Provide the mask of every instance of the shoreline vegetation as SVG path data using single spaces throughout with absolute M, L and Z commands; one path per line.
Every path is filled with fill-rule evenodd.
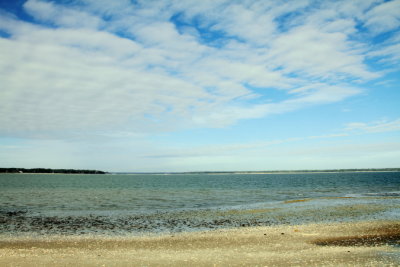
M 124 175 L 122 174 L 141 175 L 191 175 L 200 174 L 217 175 L 240 174 L 288 174 L 311 173 L 329 173 L 352 172 L 400 172 L 400 168 L 372 168 L 350 169 L 335 169 L 313 170 L 278 170 L 256 171 L 204 171 L 182 172 L 109 172 L 98 170 L 63 169 L 39 168 L 0 168 L 0 173 L 17 173 L 40 174 L 117 174 Z
M 0 173 L 27 173 L 48 174 L 106 174 L 106 172 L 97 170 L 87 170 L 67 169 L 60 169 L 40 168 L 34 168 L 30 169 L 20 168 L 0 168 Z

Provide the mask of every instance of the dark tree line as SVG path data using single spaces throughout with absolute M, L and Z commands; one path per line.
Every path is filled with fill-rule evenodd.
M 107 173 L 102 171 L 96 170 L 86 170 L 66 169 L 59 169 L 39 168 L 26 169 L 24 168 L 0 168 L 0 173 L 51 173 L 72 174 L 105 174 Z

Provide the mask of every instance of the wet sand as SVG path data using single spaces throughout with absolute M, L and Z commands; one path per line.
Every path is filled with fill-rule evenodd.
M 75 236 L 61 236 L 51 235 L 33 237 L 29 236 L 0 236 L 0 266 L 400 266 L 400 221 L 381 221 L 377 222 L 337 223 L 333 224 L 312 224 L 296 226 L 274 226 L 248 227 L 201 232 L 165 234 L 154 236 L 128 237 L 118 237 L 89 235 Z

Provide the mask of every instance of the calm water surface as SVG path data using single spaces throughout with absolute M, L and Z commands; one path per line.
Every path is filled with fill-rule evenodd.
M 296 215 L 297 221 L 302 217 L 314 222 L 316 214 L 322 214 L 327 207 L 333 209 L 334 218 L 342 219 L 346 217 L 345 207 L 360 208 L 357 218 L 368 216 L 383 217 L 390 219 L 400 219 L 400 172 L 357 172 L 349 173 L 272 174 L 208 175 L 204 174 L 186 175 L 117 175 L 9 174 L 0 174 L 0 210 L 5 214 L 22 211 L 28 216 L 40 216 L 44 217 L 59 216 L 121 216 L 146 215 L 158 213 L 197 212 L 204 210 L 211 211 L 207 214 L 233 210 L 238 214 L 240 210 L 274 210 L 268 214 L 256 213 L 258 220 L 270 221 L 283 217 L 282 222 L 290 221 Z
M 28 209 L 32 211 L 85 211 L 89 212 L 118 210 L 133 212 L 139 212 L 159 210 L 227 207 L 305 198 L 359 196 L 371 194 L 390 195 L 398 195 L 400 191 L 400 172 L 388 172 L 374 173 L 334 173 L 243 175 L 90 175 L 70 175 L 6 174 L 0 175 L 0 209 Z

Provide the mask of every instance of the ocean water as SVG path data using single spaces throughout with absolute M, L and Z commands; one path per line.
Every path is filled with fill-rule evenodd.
M 400 220 L 400 172 L 345 172 L 339 173 L 265 174 L 231 174 L 217 175 L 213 174 L 141 175 L 104 175 L 0 174 L 0 233 L 82 234 L 87 233 L 110 234 L 134 234 L 150 232 L 167 232 L 278 224 L 291 224 L 334 221 L 379 220 Z

